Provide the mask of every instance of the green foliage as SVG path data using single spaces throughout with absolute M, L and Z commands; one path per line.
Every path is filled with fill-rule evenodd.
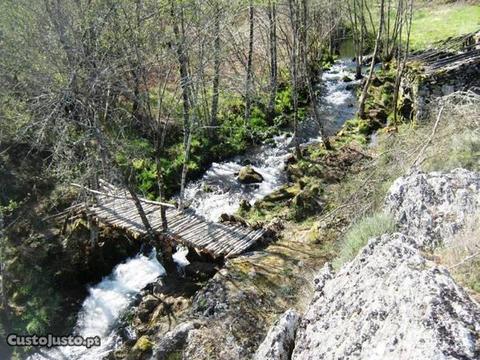
M 275 110 L 277 113 L 284 114 L 291 113 L 293 110 L 293 106 L 292 108 L 293 103 L 292 96 L 292 88 L 289 86 L 278 91 L 277 94 L 275 101 Z
M 330 69 L 337 59 L 338 57 L 334 55 L 326 55 L 322 57 L 322 62 L 321 60 L 322 68 L 325 72 L 326 71 Z
M 17 283 L 13 289 L 8 286 L 9 291 L 13 291 L 10 298 L 10 304 L 15 310 L 17 316 L 13 324 L 13 328 L 20 333 L 26 331 L 30 334 L 38 334 L 45 333 L 58 320 L 57 316 L 61 300 L 59 294 L 53 289 L 49 283 L 53 275 L 45 268 L 42 273 L 38 264 L 48 259 L 49 253 L 48 246 L 42 244 L 42 239 L 33 239 L 27 244 L 18 249 L 11 247 L 6 241 L 3 245 L 3 252 L 9 254 L 7 259 L 12 259 L 12 255 L 16 254 L 13 261 L 7 261 L 7 265 L 6 269 L 9 274 L 22 274 L 21 282 Z M 27 263 L 18 258 L 18 250 L 24 250 L 26 246 L 35 249 L 36 262 Z
M 356 117 L 346 121 L 341 129 L 337 135 L 335 142 L 337 146 L 341 146 L 355 142 L 361 145 L 366 145 L 368 141 L 367 140 L 367 136 L 371 134 L 371 128 L 370 124 L 368 120 L 362 119 Z
M 341 244 L 340 253 L 338 258 L 335 262 L 335 267 L 338 268 L 345 263 L 353 259 L 358 254 L 359 250 L 367 244 L 369 239 L 388 233 L 394 232 L 396 228 L 395 222 L 391 215 L 383 213 L 376 213 L 371 216 L 363 218 L 353 225 L 345 235 L 343 242 Z
M 2 213 L 5 215 L 7 215 L 13 213 L 20 205 L 17 201 L 11 200 L 9 200 L 8 204 L 4 206 L 1 206 L 0 204 L 0 213 Z

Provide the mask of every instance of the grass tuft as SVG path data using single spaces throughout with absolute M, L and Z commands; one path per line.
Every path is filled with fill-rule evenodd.
M 395 221 L 390 214 L 382 213 L 376 213 L 372 215 L 361 219 L 351 227 L 349 231 L 347 232 L 341 245 L 340 253 L 333 266 L 337 269 L 345 263 L 351 260 L 359 253 L 360 249 L 366 245 L 369 239 L 388 233 L 393 233 L 396 229 Z
M 462 285 L 476 293 L 476 298 L 480 300 L 480 245 L 478 241 L 480 234 L 480 213 L 476 216 L 473 216 L 463 229 L 448 245 L 440 249 L 436 253 L 439 257 L 441 263 L 449 269 L 453 277 Z

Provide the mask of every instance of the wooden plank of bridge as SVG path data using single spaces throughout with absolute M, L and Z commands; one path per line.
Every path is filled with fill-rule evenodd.
M 256 230 L 239 224 L 229 225 L 210 222 L 192 212 L 181 211 L 169 204 L 164 204 L 140 198 L 145 213 L 154 231 L 158 234 L 166 234 L 175 241 L 202 251 L 206 251 L 215 257 L 230 257 L 240 254 L 249 248 L 264 235 L 265 231 L 261 229 Z M 137 236 L 146 235 L 146 230 L 133 201 L 125 190 L 120 189 L 104 181 L 101 181 L 101 191 L 88 190 L 94 195 L 96 202 L 93 206 L 88 207 L 88 213 L 100 222 L 113 227 L 122 229 Z M 164 233 L 161 218 L 161 206 L 165 206 L 168 226 L 168 231 Z

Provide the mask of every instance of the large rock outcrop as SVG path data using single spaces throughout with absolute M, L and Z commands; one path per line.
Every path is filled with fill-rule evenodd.
M 408 234 L 415 238 L 419 245 L 429 247 L 438 245 L 444 242 L 448 243 L 463 227 L 467 220 L 480 210 L 480 174 L 462 169 L 457 169 L 450 172 L 436 172 L 428 173 L 416 172 L 398 179 L 393 184 L 386 199 L 386 210 L 392 213 L 402 233 Z
M 393 214 L 401 233 L 387 234 L 370 240 L 353 261 L 343 266 L 336 275 L 328 264 L 315 280 L 315 291 L 313 300 L 302 319 L 296 333 L 295 344 L 291 359 L 349 359 L 388 360 L 462 359 L 469 360 L 480 359 L 480 307 L 452 278 L 446 268 L 439 266 L 425 258 L 423 251 L 436 245 L 451 242 L 456 234 L 466 226 L 471 219 L 475 219 L 480 209 L 480 175 L 460 168 L 447 173 L 434 172 L 429 174 L 415 172 L 394 182 L 386 199 L 386 210 Z M 279 344 L 272 343 L 271 333 L 276 331 L 274 326 L 262 345 L 269 344 L 270 348 L 281 348 L 282 337 L 277 337 Z M 276 354 L 266 358 L 270 360 L 285 358 Z
M 453 280 L 446 269 L 436 266 L 423 257 L 414 238 L 397 233 L 372 239 L 356 258 L 334 276 L 327 268 L 317 280 L 315 296 L 298 330 L 292 359 L 380 359 L 407 359 L 411 360 L 440 359 L 478 359 L 480 355 L 480 309 Z
M 158 340 L 154 348 L 154 352 L 153 359 L 161 360 L 165 360 L 175 351 L 182 348 L 185 343 L 190 332 L 198 328 L 201 324 L 197 321 L 187 321 L 189 322 L 182 323 L 178 325 L 172 330 L 161 336 Z

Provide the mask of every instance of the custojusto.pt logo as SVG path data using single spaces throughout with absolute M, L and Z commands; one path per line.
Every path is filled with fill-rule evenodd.
M 85 337 L 73 335 L 61 336 L 51 334 L 43 335 L 20 335 L 12 333 L 7 336 L 6 341 L 9 346 L 17 347 L 18 346 L 35 346 L 51 348 L 51 347 L 66 346 L 74 346 L 90 348 L 92 347 L 101 345 L 101 340 L 99 336 L 91 337 Z

